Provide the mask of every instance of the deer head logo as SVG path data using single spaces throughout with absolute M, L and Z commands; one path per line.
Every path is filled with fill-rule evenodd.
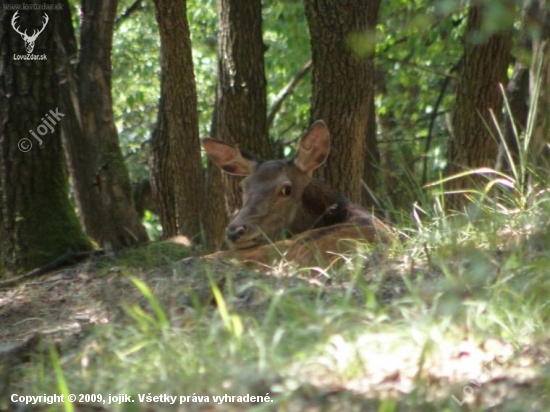
M 40 33 L 44 30 L 49 20 L 48 14 L 44 13 L 44 20 L 42 28 L 39 30 L 34 30 L 32 36 L 28 36 L 26 32 L 21 32 L 17 26 L 16 28 L 16 20 L 19 16 L 18 15 L 18 11 L 16 11 L 11 21 L 13 29 L 19 34 L 20 34 L 25 43 L 25 47 L 28 54 L 31 54 L 34 48 L 35 42 Z

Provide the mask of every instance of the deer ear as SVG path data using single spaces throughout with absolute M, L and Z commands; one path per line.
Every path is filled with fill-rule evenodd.
M 330 146 L 329 131 L 325 123 L 321 119 L 312 125 L 300 142 L 297 156 L 294 162 L 297 167 L 305 173 L 310 174 L 317 168 L 324 163 L 328 155 Z
M 213 138 L 202 138 L 202 144 L 206 152 L 212 161 L 224 171 L 229 174 L 244 176 L 250 175 L 259 162 L 259 160 L 247 152 L 243 152 L 236 147 L 232 145 Z

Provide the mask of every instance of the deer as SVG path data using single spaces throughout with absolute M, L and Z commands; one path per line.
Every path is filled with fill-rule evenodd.
M 45 28 L 49 21 L 48 15 L 45 12 L 43 17 L 44 19 L 42 27 L 40 30 L 33 30 L 33 34 L 31 36 L 27 35 L 27 30 L 21 32 L 17 26 L 16 28 L 16 21 L 18 17 L 18 11 L 16 11 L 13 16 L 11 22 L 13 29 L 21 36 L 25 43 L 25 47 L 28 54 L 32 53 L 35 45 L 35 41 Z
M 202 138 L 202 144 L 209 158 L 227 174 L 245 177 L 239 185 L 242 196 L 242 207 L 226 227 L 226 237 L 231 250 L 214 253 L 211 257 L 225 258 L 234 257 L 243 262 L 263 265 L 283 256 L 285 260 L 308 266 L 333 264 L 343 254 L 354 250 L 354 244 L 350 240 L 366 242 L 373 244 L 390 243 L 393 239 L 393 232 L 389 227 L 362 207 L 352 202 L 337 191 L 312 177 L 314 171 L 326 162 L 330 148 L 330 137 L 328 128 L 322 120 L 315 121 L 299 142 L 297 153 L 294 158 L 267 161 L 236 146 L 213 138 Z

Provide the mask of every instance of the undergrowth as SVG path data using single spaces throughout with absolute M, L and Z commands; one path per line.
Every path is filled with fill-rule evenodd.
M 311 272 L 287 268 L 259 276 L 240 270 L 226 272 L 199 262 L 200 272 L 188 273 L 189 268 L 161 259 L 179 277 L 202 276 L 211 293 L 210 298 L 192 298 L 181 304 L 177 315 L 167 313 L 146 276 L 131 280 L 143 298 L 138 302 L 122 303 L 125 321 L 96 326 L 78 347 L 60 351 L 59 359 L 45 351 L 20 369 L 22 378 L 13 388 L 13 393 L 26 394 L 58 393 L 99 394 L 107 401 L 114 395 L 127 394 L 134 403 L 103 404 L 109 410 L 175 409 L 198 410 L 207 405 L 222 410 L 361 410 L 386 411 L 409 410 L 484 410 L 489 405 L 497 405 L 499 410 L 541 410 L 539 405 L 546 405 L 550 378 L 548 363 L 536 364 L 548 354 L 549 340 L 544 332 L 549 325 L 550 265 L 546 203 L 541 194 L 540 201 L 523 210 L 500 209 L 489 203 L 471 203 L 465 212 L 449 218 L 437 200 L 431 212 L 421 208 L 400 242 L 382 258 L 367 248 L 350 257 L 347 265 L 312 277 Z M 150 254 L 117 260 L 123 274 L 132 274 L 139 265 L 149 266 Z M 214 402 L 214 396 L 244 396 L 248 394 L 270 402 L 221 402 Z M 139 401 L 149 394 L 178 396 L 176 404 Z M 489 368 L 497 355 L 503 362 Z M 193 288 L 184 293 L 193 296 Z M 292 278 L 304 280 L 293 284 Z

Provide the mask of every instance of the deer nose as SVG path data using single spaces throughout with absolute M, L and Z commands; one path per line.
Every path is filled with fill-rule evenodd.
M 248 227 L 244 224 L 240 224 L 242 225 L 229 225 L 226 230 L 226 235 L 229 240 L 234 242 L 243 236 L 248 232 Z

